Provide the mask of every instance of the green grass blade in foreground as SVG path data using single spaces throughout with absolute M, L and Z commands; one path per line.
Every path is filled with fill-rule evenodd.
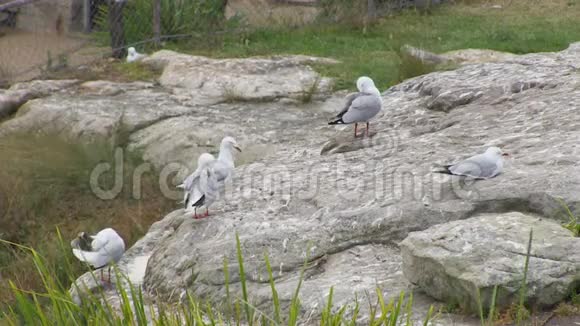
M 355 304 L 350 322 L 347 325 L 354 326 L 358 323 L 357 322 L 358 315 L 360 311 L 360 306 L 358 298 L 358 297 L 355 293 Z
M 526 296 L 527 288 L 527 279 L 529 267 L 529 263 L 531 254 L 531 250 L 533 238 L 533 229 L 530 229 L 529 238 L 525 260 L 524 267 L 524 273 L 520 289 L 519 299 L 519 303 L 517 309 L 516 323 L 519 325 L 523 320 L 527 318 L 527 311 L 524 305 Z
M 429 322 L 433 316 L 434 307 L 432 306 L 431 305 L 428 311 L 427 315 L 424 321 L 423 326 L 428 326 Z
M 253 325 L 253 317 L 249 303 L 247 288 L 246 283 L 246 279 L 243 262 L 243 258 L 241 249 L 241 245 L 237 231 L 236 234 L 236 243 L 237 255 L 239 267 L 240 280 L 242 287 L 242 292 L 244 303 L 244 307 L 246 314 L 248 324 L 251 326 Z
M 401 307 L 404 301 L 405 294 L 404 291 L 401 291 L 398 301 L 396 302 L 396 306 L 395 310 L 389 317 L 390 322 L 389 323 L 390 326 L 397 326 L 397 325 L 399 318 Z
M 275 320 L 277 324 L 281 324 L 280 302 L 279 301 L 278 293 L 275 287 L 275 284 L 272 270 L 269 258 L 266 252 L 265 251 L 264 256 L 264 257 L 268 274 L 271 289 L 274 308 L 274 320 Z
M 485 322 L 483 308 L 481 297 L 481 292 L 478 286 L 476 290 L 477 296 L 478 312 L 479 314 L 481 326 L 485 326 Z
M 321 325 L 332 325 L 332 302 L 334 290 L 334 287 L 331 287 L 328 296 L 327 304 L 326 305 L 322 312 L 321 317 Z
M 408 326 L 412 326 L 411 320 L 413 311 L 412 312 L 413 298 L 413 292 L 411 292 L 407 301 L 405 312 L 406 314 L 406 325 Z
M 224 256 L 223 266 L 224 272 L 225 285 L 226 295 L 227 314 L 228 319 L 233 317 L 233 308 L 231 299 L 229 279 L 229 266 L 227 257 Z
M 300 291 L 304 277 L 304 273 L 305 273 L 310 256 L 310 245 L 309 245 L 306 252 L 306 255 L 303 266 L 300 273 L 298 284 L 295 290 L 293 297 L 291 301 L 289 314 L 288 325 L 291 326 L 295 326 L 297 323 L 301 305 L 300 301 L 299 296 Z
M 488 323 L 489 325 L 493 325 L 495 320 L 496 306 L 496 301 L 498 293 L 498 285 L 495 285 L 493 289 L 493 291 L 490 305 L 488 319 Z

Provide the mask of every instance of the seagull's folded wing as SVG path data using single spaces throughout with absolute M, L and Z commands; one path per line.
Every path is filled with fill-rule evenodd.
M 73 253 L 76 258 L 91 265 L 96 268 L 100 268 L 108 264 L 111 258 L 104 252 L 94 252 L 84 251 L 77 249 L 72 248 Z

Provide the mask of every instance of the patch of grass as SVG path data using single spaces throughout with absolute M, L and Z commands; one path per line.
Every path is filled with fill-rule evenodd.
M 444 304 L 439 308 L 439 312 L 444 313 L 459 313 L 463 311 L 459 303 L 455 302 L 448 302 Z
M 227 84 L 222 86 L 222 95 L 224 102 L 229 103 L 243 102 L 247 102 L 249 100 L 243 96 L 235 87 L 235 85 Z
M 529 269 L 529 262 L 531 255 L 531 249 L 533 238 L 533 231 L 531 228 L 530 230 L 525 260 L 522 280 L 520 284 L 520 289 L 517 303 L 513 303 L 508 307 L 502 311 L 498 311 L 496 305 L 499 288 L 497 284 L 494 286 L 486 318 L 484 308 L 482 302 L 482 297 L 479 287 L 477 290 L 477 296 L 478 314 L 480 318 L 480 324 L 483 326 L 492 326 L 497 324 L 504 325 L 521 325 L 523 323 L 528 321 L 531 315 L 525 306 L 527 290 L 527 277 Z
M 134 199 L 132 192 L 132 173 L 142 162 L 138 154 L 125 151 L 121 192 L 112 200 L 100 200 L 93 192 L 89 183 L 91 171 L 100 163 L 108 163 L 114 166 L 114 150 L 109 144 L 96 142 L 89 144 L 82 144 L 64 139 L 56 135 L 20 135 L 12 137 L 0 138 L 0 180 L 0 239 L 37 248 L 48 264 L 57 268 L 63 260 L 72 257 L 69 249 L 63 253 L 54 234 L 55 226 L 61 230 L 63 239 L 73 239 L 79 231 L 94 232 L 106 227 L 113 227 L 120 232 L 129 246 L 145 233 L 150 225 L 174 206 L 174 202 L 164 197 L 158 187 L 157 172 L 145 173 L 141 179 L 141 199 Z M 43 286 L 34 269 L 34 261 L 14 246 L 0 245 L 0 306 L 12 303 L 15 298 L 7 288 L 9 279 L 14 285 L 27 290 L 37 290 Z M 97 182 L 104 189 L 112 189 L 115 182 L 114 174 L 110 172 L 103 175 Z M 57 273 L 56 277 L 62 282 L 68 281 L 63 273 Z M 76 267 L 75 272 L 80 273 L 81 269 Z
M 139 62 L 128 63 L 116 61 L 112 62 L 105 60 L 100 60 L 86 66 L 82 69 L 72 67 L 49 71 L 44 71 L 43 76 L 44 79 L 76 79 L 84 81 L 99 80 L 105 80 L 117 82 L 148 81 L 156 81 L 162 72 L 150 66 Z
M 398 72 L 398 76 L 397 80 L 400 82 L 410 78 L 426 74 L 433 72 L 437 70 L 437 65 L 429 63 L 425 61 L 415 57 L 406 52 L 400 50 L 395 52 L 398 54 L 399 61 Z
M 555 315 L 560 316 L 575 316 L 580 315 L 580 293 L 578 293 L 578 289 L 574 289 L 572 292 L 568 301 L 560 303 L 554 310 Z
M 118 310 L 104 301 L 105 295 L 99 287 L 95 293 L 85 293 L 82 298 L 82 305 L 76 305 L 67 289 L 68 283 L 59 281 L 55 276 L 55 270 L 40 253 L 31 248 L 10 243 L 26 254 L 34 263 L 33 270 L 43 282 L 42 288 L 37 291 L 24 290 L 10 281 L 8 289 L 16 299 L 16 303 L 10 308 L 0 312 L 1 324 L 14 325 L 26 324 L 47 326 L 56 325 L 82 324 L 101 325 L 147 325 L 147 317 L 151 317 L 152 325 L 254 325 L 294 325 L 303 324 L 299 294 L 308 260 L 306 259 L 290 306 L 287 311 L 282 311 L 279 304 L 274 279 L 270 276 L 272 295 L 273 317 L 251 306 L 246 283 L 240 239 L 236 235 L 236 244 L 241 285 L 243 290 L 241 297 L 227 296 L 234 301 L 235 310 L 233 314 L 224 313 L 211 303 L 203 303 L 188 292 L 180 304 L 173 305 L 155 304 L 145 299 L 141 289 L 131 284 L 130 280 L 115 267 L 116 291 L 120 299 Z M 370 325 L 377 326 L 414 325 L 412 315 L 413 295 L 409 295 L 405 301 L 405 293 L 401 292 L 398 298 L 392 299 L 388 304 L 384 301 L 381 290 L 377 288 L 378 301 L 377 305 L 380 309 L 380 318 L 374 318 Z M 331 288 L 320 324 L 322 326 L 357 325 L 358 301 L 354 305 L 352 318 L 344 317 L 348 306 L 333 307 L 333 289 Z M 74 281 L 75 276 L 72 270 L 73 261 L 66 259 L 61 263 L 69 282 Z M 434 316 L 432 306 L 422 325 L 427 326 Z M 224 269 L 227 290 L 229 287 L 227 260 Z M 239 313 L 242 305 L 246 313 Z M 126 287 L 120 286 L 124 282 L 128 283 Z M 266 263 L 270 261 L 265 254 Z M 61 247 L 66 250 L 65 246 L 61 242 Z
M 318 90 L 318 89 L 320 82 L 320 77 L 317 77 L 313 82 L 302 91 L 299 97 L 299 100 L 303 103 L 308 103 L 312 102 L 312 101 Z
M 571 304 L 570 302 L 561 302 L 554 310 L 554 314 L 558 316 L 575 316 L 580 315 L 580 306 L 575 304 Z
M 149 65 L 144 64 L 140 62 L 134 62 L 132 63 L 117 63 L 112 65 L 111 68 L 114 72 L 119 74 L 123 76 L 127 79 L 133 81 L 142 80 L 148 81 L 152 81 L 158 78 L 161 72 L 156 70 Z
M 271 27 L 245 32 L 242 39 L 238 34 L 225 35 L 219 45 L 209 49 L 191 41 L 169 46 L 184 52 L 215 57 L 242 57 L 277 54 L 302 54 L 336 58 L 342 63 L 334 65 L 317 65 L 313 67 L 321 73 L 337 79 L 336 89 L 353 89 L 358 76 L 366 75 L 372 78 L 379 89 L 385 89 L 411 74 L 400 71 L 412 69 L 412 63 L 402 66 L 395 49 L 404 43 L 438 53 L 465 48 L 479 48 L 518 53 L 557 51 L 566 48 L 569 43 L 580 40 L 580 12 L 570 10 L 566 0 L 540 1 L 531 6 L 524 1 L 514 1 L 512 5 L 499 10 L 493 10 L 478 4 L 441 5 L 433 8 L 431 15 L 422 15 L 413 10 L 382 19 L 368 27 L 365 34 L 359 25 L 321 22 L 300 28 Z M 486 6 L 494 4 L 494 1 L 485 1 Z
M 580 235 L 580 224 L 577 217 L 574 215 L 568 206 L 562 199 L 559 198 L 557 199 L 563 208 L 565 212 L 565 215 L 568 217 L 569 221 L 563 225 L 564 227 L 565 228 L 571 231 L 575 237 L 579 237 Z

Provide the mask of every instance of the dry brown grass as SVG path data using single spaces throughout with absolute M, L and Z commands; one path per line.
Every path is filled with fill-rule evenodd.
M 92 193 L 89 186 L 89 176 L 92 169 L 97 163 L 112 160 L 112 152 L 106 145 L 92 144 L 88 146 L 73 144 L 53 136 L 35 137 L 21 136 L 17 138 L 0 138 L 0 180 L 0 238 L 35 248 L 53 265 L 64 258 L 57 238 L 56 227 L 62 234 L 66 245 L 80 231 L 95 232 L 105 227 L 113 227 L 119 232 L 129 246 L 145 233 L 150 225 L 176 207 L 174 202 L 164 197 L 157 186 L 157 177 L 156 173 L 146 174 L 142 180 L 142 196 L 139 200 L 131 198 L 131 172 L 141 161 L 132 157 L 125 160 L 126 179 L 122 193 L 113 200 L 100 200 Z M 6 291 L 7 281 L 11 280 L 24 289 L 37 290 L 42 288 L 29 255 L 24 255 L 17 250 L 1 245 L 0 250 L 0 305 L 11 302 L 13 298 L 10 291 Z M 77 264 L 78 272 L 83 270 L 82 264 Z M 65 253 L 70 255 L 69 249 L 65 247 Z M 64 284 L 69 280 L 61 280 Z
M 245 21 L 252 26 L 276 26 L 280 25 L 287 26 L 301 26 L 313 22 L 316 18 L 319 12 L 318 8 L 311 6 L 303 6 L 283 4 L 277 4 L 267 0 L 239 0 L 235 1 L 229 1 L 226 10 L 226 16 L 231 17 L 237 15 L 241 15 Z

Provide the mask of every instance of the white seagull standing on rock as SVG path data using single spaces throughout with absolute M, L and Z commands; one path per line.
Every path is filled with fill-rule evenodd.
M 134 47 L 129 47 L 128 49 L 127 62 L 129 63 L 133 62 L 138 61 L 146 57 L 146 55 L 144 54 L 138 53 Z
M 109 276 L 108 281 L 110 282 L 111 278 L 110 273 L 110 265 L 118 262 L 122 257 L 125 251 L 125 244 L 123 240 L 116 231 L 110 228 L 106 228 L 93 236 L 89 235 L 84 232 L 80 233 L 78 238 L 71 242 L 72 251 L 75 257 L 82 261 L 92 266 L 96 269 L 101 269 L 101 281 L 104 281 L 103 274 L 103 268 L 109 266 L 108 272 Z
M 189 176 L 184 181 L 179 187 L 184 189 L 184 202 L 186 212 L 190 212 L 193 207 L 195 219 L 209 216 L 209 206 L 216 200 L 219 195 L 219 189 L 224 184 L 226 179 L 233 173 L 235 167 L 234 160 L 234 150 L 242 151 L 233 137 L 225 137 L 221 142 L 219 155 L 217 160 L 210 153 L 202 153 L 198 159 L 198 165 L 195 171 Z M 198 217 L 197 212 L 197 208 L 203 206 L 207 209 L 203 217 Z
M 494 177 L 501 173 L 503 169 L 503 158 L 509 156 L 509 153 L 504 153 L 499 147 L 490 147 L 482 154 L 478 154 L 458 163 L 444 166 L 443 170 L 435 171 L 433 172 L 461 176 L 470 177 L 476 179 L 489 179 Z
M 366 122 L 366 128 L 364 133 L 368 138 L 369 134 L 369 120 L 376 116 L 382 110 L 382 102 L 379 91 L 371 78 L 364 76 L 357 79 L 357 88 L 359 92 L 349 94 L 346 98 L 346 102 L 344 107 L 333 120 L 328 123 L 329 125 L 344 124 L 355 124 L 354 137 L 358 137 L 357 131 L 358 127 L 358 123 Z

